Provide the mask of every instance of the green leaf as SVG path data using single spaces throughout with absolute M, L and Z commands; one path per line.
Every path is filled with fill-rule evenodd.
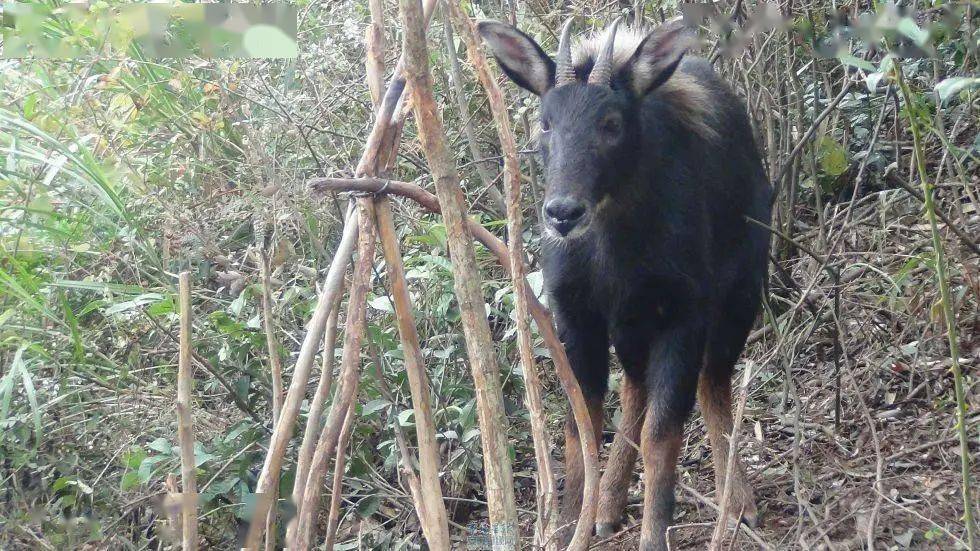
M 166 297 L 158 293 L 145 293 L 131 300 L 114 304 L 105 309 L 104 314 L 108 316 L 115 314 L 127 312 L 144 305 L 154 303 L 162 300 Z
M 371 415 L 385 408 L 390 404 L 388 400 L 384 399 L 377 399 L 367 402 L 362 408 L 362 415 L 366 416 Z
M 398 422 L 400 426 L 405 427 L 409 427 L 414 425 L 412 419 L 414 415 L 414 410 L 407 409 L 402 411 L 398 415 Z
M 23 110 L 24 118 L 27 120 L 32 120 L 36 114 L 37 94 L 33 93 L 27 96 L 24 101 Z
M 120 489 L 124 491 L 128 490 L 140 484 L 139 477 L 135 471 L 129 471 L 124 474 L 121 481 Z
M 161 437 L 151 442 L 147 447 L 152 450 L 162 454 L 170 454 L 173 448 L 171 444 L 168 439 Z
M 925 46 L 929 40 L 929 33 L 918 26 L 912 18 L 908 17 L 904 17 L 898 22 L 897 29 L 898 31 L 915 42 L 920 47 Z
M 818 143 L 819 156 L 821 167 L 825 173 L 831 176 L 838 176 L 844 173 L 848 167 L 847 151 L 842 146 L 829 136 L 824 136 Z
M 365 498 L 358 502 L 357 511 L 359 516 L 366 518 L 372 516 L 378 509 L 380 505 L 380 498 L 376 495 L 372 495 Z
M 390 313 L 394 312 L 394 308 L 392 303 L 390 299 L 386 296 L 379 296 L 369 301 L 368 300 L 368 305 L 372 308 L 381 312 Z

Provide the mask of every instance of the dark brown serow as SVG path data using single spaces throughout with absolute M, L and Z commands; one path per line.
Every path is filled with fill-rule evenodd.
M 602 434 L 602 402 L 607 389 L 610 343 L 626 370 L 622 393 L 623 416 L 600 487 L 597 532 L 609 535 L 622 524 L 637 442 L 643 459 L 645 490 L 640 548 L 663 551 L 674 506 L 674 488 L 684 423 L 698 399 L 711 444 L 719 497 L 729 459 L 727 438 L 732 429 L 731 375 L 759 309 L 767 267 L 768 232 L 746 222 L 746 218 L 768 221 L 770 190 L 743 104 L 717 76 L 707 61 L 684 56 L 689 43 L 685 28 L 673 22 L 647 33 L 628 29 L 617 33 L 618 21 L 599 39 L 572 48 L 569 23 L 562 31 L 557 63 L 531 38 L 509 25 L 483 21 L 478 29 L 506 74 L 517 84 L 542 97 L 540 151 L 547 180 L 543 214 L 545 238 L 542 259 L 546 286 L 572 367 L 589 404 L 596 436 Z M 566 473 L 561 520 L 568 539 L 582 501 L 582 464 L 574 422 L 566 426 Z M 736 456 L 729 510 L 753 525 L 758 512 L 744 471 Z

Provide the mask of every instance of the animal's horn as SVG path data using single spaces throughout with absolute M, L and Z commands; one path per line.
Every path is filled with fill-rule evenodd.
M 609 86 L 611 80 L 613 68 L 613 59 L 614 45 L 617 29 L 623 17 L 618 17 L 612 24 L 605 41 L 596 60 L 588 79 L 588 83 L 600 85 Z
M 574 82 L 576 78 L 571 59 L 571 45 L 570 34 L 572 25 L 574 18 L 570 17 L 565 24 L 562 30 L 560 38 L 556 63 L 556 87 Z

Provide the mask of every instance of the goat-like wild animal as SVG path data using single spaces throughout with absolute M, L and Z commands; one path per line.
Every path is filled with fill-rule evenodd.
M 608 385 L 610 343 L 626 372 L 621 389 L 622 418 L 601 480 L 596 531 L 603 536 L 621 527 L 638 443 L 642 453 L 644 492 L 641 549 L 666 549 L 666 530 L 673 514 L 676 470 L 684 422 L 698 400 L 712 447 L 718 497 L 722 495 L 728 459 L 734 460 L 730 512 L 753 525 L 758 514 L 745 472 L 737 457 L 728 458 L 728 437 L 732 429 L 731 375 L 759 309 L 767 268 L 768 232 L 746 219 L 769 223 L 771 192 L 742 102 L 702 59 L 685 57 L 690 35 L 680 23 L 669 23 L 645 34 L 629 28 L 617 33 L 618 20 L 600 37 L 570 47 L 570 21 L 562 31 L 556 62 L 531 38 L 508 24 L 486 21 L 478 29 L 504 71 L 515 83 L 541 97 L 540 148 L 547 184 L 542 215 L 546 239 L 542 255 L 545 283 L 572 367 L 589 405 L 597 441 L 602 442 L 602 401 Z M 566 470 L 560 522 L 567 542 L 582 504 L 583 466 L 576 427 L 570 415 L 566 424 Z

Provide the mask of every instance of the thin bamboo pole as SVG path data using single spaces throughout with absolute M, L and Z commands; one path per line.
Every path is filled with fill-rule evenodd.
M 418 510 L 424 533 L 431 549 L 449 549 L 450 545 L 447 515 L 439 481 L 439 453 L 428 385 L 425 375 L 424 363 L 400 250 L 389 199 L 381 196 L 376 202 L 377 225 L 387 269 L 406 371 L 412 396 L 419 453 L 420 487 L 425 514 Z
M 184 271 L 179 274 L 179 308 L 180 318 L 179 351 L 177 386 L 177 398 L 178 436 L 180 449 L 182 480 L 181 508 L 182 512 L 182 548 L 186 551 L 192 551 L 198 549 L 197 488 L 196 482 L 192 404 L 192 322 L 190 272 Z
M 421 144 L 436 184 L 437 195 L 443 212 L 454 279 L 454 289 L 460 308 L 463 330 L 475 386 L 482 447 L 492 546 L 496 550 L 517 549 L 518 531 L 513 479 L 502 394 L 492 339 L 487 319 L 480 278 L 471 235 L 466 225 L 465 202 L 453 159 L 432 90 L 425 36 L 424 16 L 418 0 L 400 0 L 406 80 L 411 92 L 413 108 Z
M 904 77 L 902 64 L 895 63 L 895 77 L 906 105 L 908 120 L 913 137 L 914 162 L 919 175 L 926 215 L 929 224 L 934 248 L 935 268 L 936 276 L 940 289 L 943 317 L 946 326 L 951 359 L 951 369 L 954 381 L 954 396 L 956 405 L 957 429 L 960 446 L 961 493 L 964 510 L 963 516 L 968 544 L 971 549 L 978 549 L 973 509 L 974 504 L 971 494 L 969 439 L 967 428 L 967 401 L 964 388 L 964 378 L 960 364 L 957 322 L 953 300 L 949 288 L 944 247 L 939 231 L 933 195 L 934 185 L 928 178 L 920 128 L 911 107 L 913 100 L 910 89 Z
M 522 236 L 523 232 L 522 213 L 520 204 L 521 182 L 519 159 L 506 105 L 501 90 L 491 75 L 487 61 L 477 39 L 477 34 L 470 19 L 465 15 L 456 2 L 447 2 L 449 16 L 466 46 L 470 63 L 486 92 L 498 135 L 504 160 L 505 183 L 504 187 L 507 222 L 510 272 L 516 300 L 518 346 L 520 361 L 525 382 L 525 395 L 529 411 L 537 468 L 537 493 L 538 515 L 536 539 L 541 546 L 554 547 L 558 544 L 552 535 L 557 523 L 557 498 L 553 465 L 550 453 L 551 447 L 541 395 L 541 385 L 534 359 L 528 304 L 525 267 Z M 591 532 L 595 517 L 595 491 L 597 476 L 585 478 L 593 484 L 586 484 L 579 525 Z
M 720 511 L 718 521 L 714 529 L 709 546 L 709 551 L 720 551 L 728 521 L 733 477 L 736 466 L 738 435 L 742 422 L 748 394 L 748 387 L 754 374 L 754 365 L 751 361 L 743 367 L 743 376 L 732 429 L 729 438 L 728 447 L 729 447 L 722 494 L 719 498 Z M 736 533 L 743 511 L 739 511 L 734 517 Z
M 299 511 L 299 517 L 295 538 L 290 547 L 295 550 L 308 550 L 312 540 L 314 524 L 321 494 L 322 482 L 331 458 L 336 450 L 344 419 L 357 394 L 360 375 L 360 347 L 366 324 L 366 303 L 373 263 L 375 239 L 371 200 L 367 198 L 361 198 L 357 201 L 358 213 L 358 258 L 353 275 L 348 303 L 344 348 L 337 392 L 326 423 L 320 435 L 310 468 L 303 499 Z

